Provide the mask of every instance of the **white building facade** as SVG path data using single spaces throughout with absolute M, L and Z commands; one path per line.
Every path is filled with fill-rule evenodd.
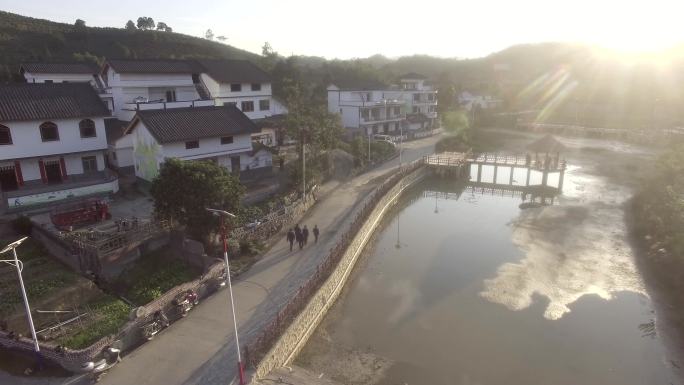
M 348 129 L 350 136 L 380 134 L 392 134 L 400 132 L 405 120 L 404 101 L 387 95 L 387 91 L 379 89 L 343 89 L 335 85 L 329 85 L 328 90 L 328 111 L 340 115 L 344 127 Z
M 140 111 L 128 127 L 124 136 L 117 141 L 117 148 L 125 148 L 126 140 L 132 144 L 133 163 L 136 176 L 145 181 L 150 182 L 158 175 L 160 167 L 167 158 L 174 158 L 188 161 L 199 160 L 212 161 L 243 177 L 259 174 L 270 174 L 272 163 L 270 153 L 254 151 L 251 135 L 258 130 L 255 124 L 233 105 L 227 106 L 200 107 L 165 110 L 156 110 Z
M 17 209 L 38 204 L 47 203 L 74 196 L 113 192 L 118 191 L 118 180 L 106 169 L 105 156 L 107 145 L 104 121 L 109 112 L 92 87 L 86 84 L 23 84 L 19 85 L 0 86 L 0 191 L 2 198 L 0 209 Z
M 439 122 L 437 110 L 437 91 L 428 83 L 426 78 L 417 74 L 408 74 L 401 77 L 401 83 L 397 86 L 389 87 L 377 84 L 365 84 L 346 86 L 339 86 L 332 83 L 328 88 L 328 111 L 341 116 L 343 126 L 348 129 L 351 136 L 360 135 L 382 134 L 391 135 L 407 135 L 409 130 L 427 130 L 439 127 Z

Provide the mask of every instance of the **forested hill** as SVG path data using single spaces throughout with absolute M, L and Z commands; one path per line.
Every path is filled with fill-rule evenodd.
M 38 19 L 0 11 L 0 82 L 19 79 L 18 68 L 20 63 L 28 61 L 50 61 L 99 60 L 103 57 L 120 58 L 217 58 L 255 59 L 257 55 L 225 44 L 177 33 L 163 31 L 116 28 L 77 27 L 73 25 Z

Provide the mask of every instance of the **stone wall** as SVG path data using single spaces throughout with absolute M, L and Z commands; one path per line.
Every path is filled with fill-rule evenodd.
M 376 203 L 374 208 L 348 246 L 336 267 L 314 295 L 309 299 L 308 303 L 280 337 L 270 350 L 256 366 L 255 377 L 262 378 L 274 369 L 286 365 L 291 362 L 308 340 L 337 298 L 355 265 L 358 258 L 372 234 L 376 230 L 387 211 L 404 190 L 421 180 L 427 175 L 427 168 L 421 167 L 407 175 L 398 182 Z

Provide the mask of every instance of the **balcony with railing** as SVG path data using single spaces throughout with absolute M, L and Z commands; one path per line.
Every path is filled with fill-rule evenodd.
M 363 115 L 360 120 L 361 124 L 382 122 L 397 121 L 405 119 L 405 114 L 382 114 L 378 115 L 371 115 L 364 117 Z
M 125 103 L 123 109 L 131 111 L 149 110 L 166 109 L 192 107 L 212 106 L 216 104 L 212 98 L 207 100 L 179 101 L 168 102 L 163 100 L 140 102 Z

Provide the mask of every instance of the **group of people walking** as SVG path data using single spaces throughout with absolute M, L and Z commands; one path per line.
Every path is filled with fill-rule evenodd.
M 302 229 L 298 224 L 287 232 L 287 239 L 289 243 L 291 252 L 293 250 L 294 242 L 296 241 L 298 245 L 300 250 L 308 243 L 309 234 L 309 230 L 305 224 Z M 319 237 L 320 232 L 316 224 L 312 231 L 316 244 Z

